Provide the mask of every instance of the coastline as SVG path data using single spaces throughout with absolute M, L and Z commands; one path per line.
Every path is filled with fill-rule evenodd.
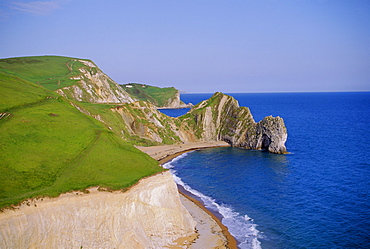
M 50 198 L 32 199 L 14 209 L 6 209 L 0 213 L 0 248 L 112 248 L 184 248 L 180 246 L 189 245 L 197 238 L 197 234 L 194 230 L 196 223 L 181 201 L 179 192 L 170 172 L 166 171 L 151 177 L 141 179 L 139 183 L 125 191 L 99 191 L 99 187 L 93 187 L 84 192 L 76 191 L 63 194 L 56 198 Z
M 225 142 L 221 141 L 210 141 L 208 142 L 188 142 L 180 144 L 168 145 L 151 146 L 147 147 L 141 146 L 134 146 L 138 149 L 146 153 L 150 156 L 158 161 L 162 164 L 184 153 L 195 150 L 199 149 L 219 147 L 229 147 L 230 145 Z
M 103 191 L 98 187 L 89 188 L 85 192 L 74 191 L 63 194 L 55 198 L 46 197 L 27 200 L 13 209 L 6 209 L 1 212 L 0 219 L 0 247 L 8 246 L 18 248 L 46 245 L 40 248 L 62 247 L 66 245 L 73 247 L 85 246 L 92 248 L 98 245 L 106 245 L 111 248 L 123 245 L 130 245 L 134 248 L 143 248 L 153 246 L 157 246 L 161 243 L 160 248 L 171 244 L 169 248 L 205 248 L 237 248 L 237 242 L 222 223 L 219 216 L 206 209 L 203 203 L 192 197 L 192 195 L 175 183 L 169 170 L 143 179 L 124 191 Z M 160 158 L 160 163 L 163 164 L 186 152 L 205 148 L 230 146 L 222 142 L 201 142 L 161 147 L 161 148 L 148 148 Z M 54 239 L 61 236 L 59 232 L 72 225 L 72 229 L 64 233 L 62 239 Z M 148 230 L 154 240 L 148 240 L 144 231 Z M 162 217 L 159 222 L 152 217 Z M 100 224 L 100 229 L 96 229 L 96 223 Z M 156 203 L 153 210 L 152 200 Z M 126 222 L 114 222 L 121 219 Z M 168 227 L 168 222 L 175 225 Z M 163 153 L 157 153 L 162 148 Z M 118 238 L 117 234 L 124 234 Z M 173 241 L 174 236 L 179 238 Z M 136 208 L 132 209 L 133 203 Z M 164 229 L 168 232 L 163 234 Z
M 237 249 L 237 243 L 234 237 L 230 233 L 225 225 L 223 225 L 219 217 L 206 208 L 203 203 L 195 198 L 178 184 L 179 193 L 187 200 L 181 199 L 184 205 L 198 223 L 212 223 L 213 220 L 217 225 L 218 229 L 215 229 L 215 225 L 211 224 L 208 224 L 209 230 L 213 230 L 213 234 L 207 234 L 207 231 L 198 229 L 201 239 L 196 240 L 193 245 L 196 246 L 203 246 L 213 242 L 218 246 L 222 246 L 233 249 Z M 159 161 L 162 165 L 170 161 L 183 153 L 200 149 L 220 147 L 229 147 L 230 145 L 225 142 L 219 141 L 213 141 L 209 142 L 195 142 L 172 145 L 166 145 L 146 147 L 136 147 L 151 156 L 153 158 Z M 205 221 L 206 218 L 203 214 L 201 218 L 195 216 L 201 215 L 200 212 L 204 212 L 212 221 L 208 220 Z M 219 231 L 223 235 L 217 234 Z M 186 201 L 186 200 L 190 201 L 192 204 Z M 196 210 L 196 206 L 199 210 Z

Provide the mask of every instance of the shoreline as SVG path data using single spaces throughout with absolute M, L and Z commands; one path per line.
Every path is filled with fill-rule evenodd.
M 107 220 L 112 219 L 111 212 L 104 212 L 99 215 L 95 213 L 110 207 L 117 211 L 115 217 L 123 214 L 121 211 L 122 207 L 133 201 L 126 203 L 124 200 L 140 189 L 142 192 L 142 186 L 150 183 L 152 187 L 155 181 L 161 185 L 159 189 L 163 189 L 163 177 L 168 176 L 165 180 L 171 185 L 171 189 L 176 193 L 169 196 L 180 196 L 167 204 L 164 197 L 160 198 L 171 208 L 177 201 L 179 209 L 184 209 L 177 214 L 190 217 L 186 223 L 182 223 L 186 227 L 192 222 L 197 225 L 191 228 L 192 234 L 186 235 L 178 238 L 170 248 L 184 248 L 181 246 L 186 246 L 191 249 L 198 248 L 227 248 L 232 249 L 237 248 L 237 241 L 230 233 L 227 227 L 221 223 L 221 214 L 209 210 L 205 207 L 204 203 L 191 193 L 187 191 L 180 185 L 176 184 L 169 170 L 157 173 L 155 178 L 149 177 L 145 177 L 137 183 L 123 191 L 122 190 L 112 191 L 102 189 L 98 186 L 89 188 L 84 191 L 73 191 L 62 194 L 57 197 L 49 197 L 29 199 L 10 209 L 5 209 L 1 212 L 0 223 L 3 222 L 1 226 L 4 231 L 0 231 L 0 237 L 9 236 L 11 243 L 32 244 L 39 245 L 41 240 L 45 240 L 44 235 L 49 233 L 43 230 L 45 227 L 45 221 L 51 219 L 57 221 L 52 223 L 55 227 L 51 230 L 59 231 L 61 227 L 65 226 L 64 222 L 67 207 L 69 208 L 67 213 L 74 213 L 83 220 L 91 223 L 88 227 L 94 227 L 94 219 L 101 216 L 102 224 Z M 220 142 L 201 142 L 199 143 L 186 143 L 181 145 L 148 147 L 145 147 L 157 156 L 161 165 L 186 152 L 207 148 L 225 147 L 229 147 L 228 143 Z M 74 238 L 69 242 L 76 246 L 88 243 L 83 241 L 79 242 L 84 236 L 87 238 L 92 234 L 83 234 L 90 231 L 80 224 L 72 234 L 64 234 L 69 238 Z M 106 234 L 103 237 L 99 236 L 95 236 L 88 242 L 101 244 L 104 243 L 114 243 L 110 240 L 100 241 L 104 238 L 111 238 L 112 234 L 117 233 L 116 229 L 125 229 L 125 225 L 121 227 L 108 227 L 104 230 Z M 33 236 L 29 234 L 21 237 L 19 232 L 25 227 L 21 225 L 25 222 L 32 223 L 36 229 L 37 236 Z M 50 245 L 61 243 L 58 241 L 53 241 L 54 235 L 46 239 Z M 128 238 L 133 236 L 125 236 L 121 239 L 123 243 L 131 243 Z M 81 212 L 81 208 L 91 210 L 97 209 L 90 214 L 87 212 Z M 147 224 L 148 217 L 142 220 L 143 224 Z M 106 205 L 108 200 L 113 201 L 112 205 Z M 6 231 L 4 229 L 11 226 L 15 228 Z M 163 212 L 167 215 L 171 215 L 174 212 Z M 137 201 L 138 205 L 144 203 L 143 201 Z M 74 204 L 78 198 L 79 205 Z M 132 222 L 137 223 L 135 219 L 141 219 L 136 217 Z M 122 199 L 121 194 L 125 194 L 125 198 Z M 114 205 L 121 201 L 121 205 Z M 145 187 L 148 192 L 151 188 Z M 88 219 L 88 217 L 96 217 L 93 219 Z M 176 218 L 176 220 L 181 220 L 184 218 Z M 68 222 L 74 222 L 74 218 Z M 5 227 L 4 222 L 9 223 Z M 82 234 L 77 236 L 75 239 L 75 234 Z M 126 207 L 126 211 L 131 209 Z M 164 235 L 158 235 L 159 238 Z M 159 153 L 160 149 L 163 153 Z M 26 238 L 23 242 L 22 238 Z M 103 217 L 107 215 L 110 217 Z
M 176 184 L 170 172 L 166 171 L 153 177 L 142 179 L 140 183 L 125 192 L 119 191 L 99 191 L 99 187 L 88 188 L 88 192 L 75 191 L 63 194 L 57 198 L 50 198 L 34 199 L 29 203 L 24 203 L 16 209 L 9 209 L 0 213 L 0 248 L 95 248 L 99 247 L 110 248 L 182 248 L 181 245 L 188 245 L 198 237 L 194 227 L 196 223 L 181 201 Z
M 162 165 L 183 154 L 191 151 L 208 148 L 229 147 L 230 145 L 225 142 L 219 141 L 214 141 L 210 142 L 197 142 L 187 143 L 175 145 L 166 145 L 146 147 L 136 147 L 158 161 Z M 220 228 L 223 235 L 226 239 L 226 248 L 237 249 L 237 240 L 231 235 L 227 227 L 222 223 L 220 218 L 220 214 L 216 214 L 206 208 L 203 202 L 184 189 L 182 186 L 177 184 L 178 188 L 180 194 L 193 203 L 209 216 L 213 220 L 215 221 Z

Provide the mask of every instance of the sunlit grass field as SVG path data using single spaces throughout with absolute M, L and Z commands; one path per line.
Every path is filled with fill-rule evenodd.
M 36 56 L 32 57 L 21 57 L 4 59 L 0 60 L 0 72 L 15 76 L 44 87 L 50 90 L 54 90 L 74 84 L 77 80 L 70 79 L 79 74 L 79 68 L 84 66 L 78 59 L 66 57 L 54 56 Z
M 142 178 L 163 171 L 158 162 L 134 147 L 130 142 L 124 140 L 105 125 L 92 117 L 84 114 L 71 104 L 72 100 L 68 100 L 41 86 L 27 80 L 34 76 L 22 79 L 23 73 L 17 76 L 7 73 L 0 73 L 0 114 L 4 114 L 0 120 L 0 209 L 18 203 L 28 198 L 47 196 L 55 196 L 73 190 L 83 190 L 92 186 L 100 186 L 112 189 L 124 189 L 132 185 Z M 93 110 L 108 119 L 115 116 L 104 114 L 108 110 L 107 106 L 102 105 L 101 109 L 97 107 Z M 73 102 L 74 106 L 81 103 Z M 118 120 L 112 120 L 113 124 Z

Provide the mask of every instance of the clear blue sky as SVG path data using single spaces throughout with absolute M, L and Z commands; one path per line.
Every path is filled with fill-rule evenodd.
M 106 73 L 118 83 L 139 82 L 162 87 L 171 86 L 190 92 L 263 92 L 286 91 L 349 91 L 370 90 L 370 0 L 123 0 L 56 0 L 50 1 L 0 0 L 0 58 L 35 55 L 59 55 L 91 59 Z

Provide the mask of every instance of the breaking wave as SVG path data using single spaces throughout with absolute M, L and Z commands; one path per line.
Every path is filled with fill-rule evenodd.
M 260 232 L 256 228 L 257 225 L 254 223 L 253 219 L 246 215 L 242 215 L 235 211 L 230 205 L 219 203 L 215 199 L 200 192 L 192 188 L 184 182 L 177 174 L 176 169 L 173 163 L 187 156 L 193 152 L 188 152 L 179 156 L 168 162 L 163 165 L 164 168 L 169 169 L 176 183 L 184 188 L 188 192 L 195 196 L 199 200 L 201 201 L 206 208 L 214 213 L 221 215 L 221 221 L 228 229 L 231 235 L 236 239 L 238 243 L 238 247 L 242 249 L 261 249 L 261 244 L 258 238 L 261 237 Z

